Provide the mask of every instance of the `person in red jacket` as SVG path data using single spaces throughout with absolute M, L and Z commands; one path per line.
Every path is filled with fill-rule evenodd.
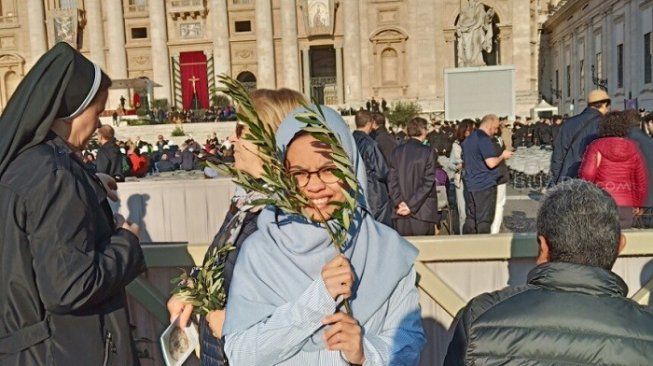
M 147 173 L 149 169 L 149 161 L 147 157 L 139 151 L 138 145 L 130 142 L 128 150 L 128 157 L 131 163 L 131 172 L 132 176 L 137 177 L 144 177 Z
M 585 152 L 580 169 L 580 177 L 595 184 L 610 194 L 616 202 L 619 209 L 620 221 L 622 228 L 632 228 L 633 218 L 644 204 L 648 188 L 648 180 L 645 163 L 636 142 L 626 138 L 631 124 L 627 114 L 623 112 L 611 112 L 606 115 L 600 124 L 599 131 L 600 138 L 592 142 Z

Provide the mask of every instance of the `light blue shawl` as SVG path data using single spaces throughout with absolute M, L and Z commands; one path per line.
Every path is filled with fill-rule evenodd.
M 325 228 L 299 215 L 288 215 L 273 207 L 267 207 L 260 214 L 257 222 L 258 230 L 245 241 L 239 254 L 230 288 L 223 334 L 227 335 L 247 329 L 269 317 L 277 307 L 296 300 L 314 280 L 320 278 L 322 267 L 337 255 Z M 366 323 L 388 299 L 400 280 L 408 274 L 419 251 L 394 230 L 376 221 L 363 209 L 359 208 L 353 218 L 345 254 L 349 258 L 357 277 L 351 302 L 351 308 L 354 316 L 364 328 Z M 337 112 L 322 106 L 328 127 L 334 132 L 356 168 L 358 182 L 366 183 L 365 169 L 348 126 Z M 284 157 L 291 139 L 306 126 L 294 118 L 295 114 L 303 112 L 301 107 L 284 119 L 276 135 L 277 145 L 281 148 Z M 306 351 L 324 349 L 325 345 L 320 336 L 323 329 L 302 347 Z M 358 204 L 364 206 L 365 199 L 363 193 Z

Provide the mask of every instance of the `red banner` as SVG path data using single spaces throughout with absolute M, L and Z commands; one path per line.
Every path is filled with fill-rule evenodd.
M 183 108 L 186 110 L 193 109 L 193 94 L 197 93 L 199 108 L 206 109 L 209 107 L 209 97 L 207 73 L 207 58 L 202 51 L 197 51 L 193 52 L 184 52 L 180 53 L 180 67 L 181 75 L 182 97 Z

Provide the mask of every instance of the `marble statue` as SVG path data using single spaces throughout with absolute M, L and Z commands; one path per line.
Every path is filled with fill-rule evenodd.
M 493 23 L 494 11 L 491 7 L 487 12 L 485 6 L 477 0 L 468 0 L 468 6 L 461 10 L 456 29 L 456 35 L 458 38 L 458 67 L 468 67 L 485 66 L 482 53 L 484 52 L 488 53 L 492 52 L 493 42 Z

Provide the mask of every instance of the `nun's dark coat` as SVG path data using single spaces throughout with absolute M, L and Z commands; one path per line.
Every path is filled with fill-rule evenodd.
M 130 365 L 137 364 L 129 330 L 124 287 L 144 269 L 144 260 L 136 236 L 123 228 L 114 232 L 112 215 L 102 185 L 88 174 L 59 137 L 22 152 L 8 167 L 0 180 L 0 232 L 0 295 L 0 365 L 104 365 L 105 346 L 109 346 L 109 365 Z M 20 336 L 24 332 L 31 341 Z
M 68 45 L 61 42 L 41 57 L 19 85 L 0 118 L 0 255 L 0 366 L 49 365 L 137 365 L 126 308 L 125 286 L 145 269 L 143 255 L 136 236 L 124 229 L 116 229 L 103 187 L 96 177 L 88 174 L 65 142 L 50 131 L 55 118 L 69 119 L 79 115 L 92 101 L 101 85 L 100 70 Z

